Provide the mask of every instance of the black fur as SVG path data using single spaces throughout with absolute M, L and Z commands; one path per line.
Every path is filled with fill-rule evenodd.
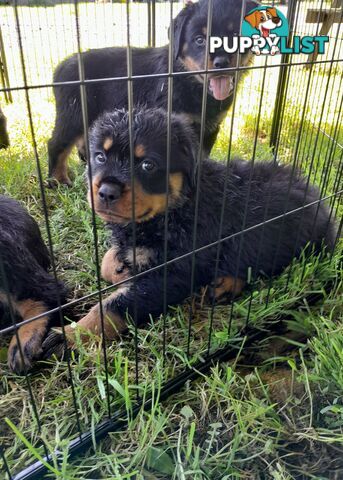
M 8 299 L 8 294 L 10 295 L 12 308 L 16 321 L 26 320 L 19 313 L 18 306 L 28 300 L 43 303 L 47 311 L 58 306 L 58 295 L 61 302 L 65 302 L 66 289 L 62 283 L 56 284 L 53 277 L 47 271 L 50 265 L 49 253 L 42 239 L 39 228 L 36 222 L 18 202 L 5 196 L 0 196 L 0 329 L 5 328 L 12 325 L 12 321 Z M 16 345 L 9 352 L 9 363 L 11 368 L 19 373 L 24 371 Z M 27 368 L 32 360 L 37 357 L 38 352 L 33 350 L 33 345 L 29 341 L 27 345 L 22 345 Z M 47 325 L 45 335 L 50 325 L 56 325 L 58 321 L 58 315 L 51 315 Z M 35 322 L 32 322 L 32 330 L 36 329 Z
M 0 149 L 6 149 L 9 145 L 9 138 L 7 130 L 7 120 L 1 108 L 0 109 Z
M 62 165 L 61 154 L 67 156 L 69 150 L 83 134 L 83 127 L 79 85 L 66 85 L 53 88 L 56 101 L 56 119 L 54 131 L 48 145 L 49 155 L 49 175 L 64 183 L 71 183 Z M 187 5 L 174 20 L 174 53 L 173 72 L 205 69 L 205 46 L 196 44 L 195 38 L 202 35 L 207 23 L 208 0 L 201 0 L 197 3 Z M 105 111 L 111 111 L 115 108 L 127 108 L 127 96 L 128 86 L 126 80 L 87 83 L 87 109 L 89 126 Z M 86 79 L 118 78 L 127 76 L 127 48 L 103 48 L 89 51 L 82 54 Z M 174 76 L 173 85 L 173 111 L 190 115 L 195 128 L 199 135 L 202 99 L 203 75 Z M 213 14 L 212 35 L 221 36 L 232 36 L 240 32 L 242 0 L 213 0 Z M 167 107 L 168 89 L 168 79 L 164 78 L 142 78 L 132 81 L 134 105 L 144 104 L 150 107 Z M 168 54 L 169 46 L 158 48 L 132 48 L 133 75 L 144 75 L 168 73 Z M 222 101 L 216 100 L 209 89 L 207 97 L 206 124 L 204 139 L 204 148 L 208 153 L 214 144 L 220 124 L 233 100 L 233 91 Z M 73 55 L 62 62 L 56 69 L 54 75 L 54 82 L 67 82 L 79 80 L 78 56 Z M 216 55 L 210 55 L 209 68 L 218 69 L 236 66 L 236 55 L 229 55 L 222 51 L 217 51 Z M 246 13 L 257 5 L 253 0 L 247 0 L 246 5 Z M 185 62 L 187 56 L 196 63 L 194 68 Z M 241 62 L 247 62 L 247 55 L 241 55 Z M 221 66 L 212 66 L 217 57 Z M 228 75 L 234 80 L 234 72 Z
M 218 277 L 236 277 L 244 282 L 247 278 L 249 267 L 254 278 L 262 273 L 267 276 L 279 274 L 292 260 L 294 253 L 297 258 L 309 243 L 311 250 L 320 251 L 323 243 L 329 251 L 334 247 L 335 229 L 329 218 L 328 210 L 323 203 L 311 206 L 302 211 L 301 207 L 319 199 L 319 190 L 314 186 L 310 185 L 306 194 L 306 181 L 299 172 L 295 172 L 293 178 L 290 166 L 264 162 L 253 163 L 235 159 L 229 164 L 222 238 L 229 237 L 221 245 Z M 196 156 L 192 154 L 191 144 L 195 150 L 196 142 L 186 121 L 178 115 L 173 115 L 171 127 L 172 141 L 170 164 L 171 172 L 181 172 L 183 179 L 182 191 L 175 203 L 170 202 L 168 218 L 168 261 L 192 251 L 196 187 L 192 180 Z M 123 111 L 117 111 L 99 118 L 91 132 L 91 166 L 98 185 L 106 184 L 129 185 L 131 181 L 129 153 L 128 114 Z M 137 111 L 133 112 L 133 128 L 134 146 L 144 144 L 145 156 L 135 159 L 135 179 L 147 194 L 155 194 L 155 185 L 166 177 L 167 125 L 167 114 L 161 109 Z M 226 165 L 207 159 L 202 162 L 197 229 L 196 248 L 200 248 L 217 241 L 218 237 L 226 171 Z M 146 321 L 150 315 L 157 316 L 163 312 L 163 268 L 137 277 L 137 283 L 105 307 L 125 317 L 127 310 L 132 316 L 135 298 L 139 323 Z M 144 269 L 162 264 L 164 260 L 165 215 L 163 211 L 151 219 L 136 223 L 136 245 L 153 251 L 154 255 Z M 190 293 L 191 270 L 191 255 L 168 265 L 167 300 L 168 305 L 181 303 Z M 132 264 L 127 261 L 128 253 L 133 248 L 132 223 L 115 217 L 116 201 L 107 206 L 108 218 L 113 214 L 114 221 L 107 224 L 112 232 L 113 243 L 118 249 L 117 259 L 123 262 L 132 275 Z M 196 290 L 213 282 L 217 246 L 202 250 L 196 254 L 195 283 Z M 300 210 L 257 228 L 251 228 L 267 219 L 267 221 L 299 208 Z M 104 139 L 110 136 L 113 140 L 113 145 L 109 151 L 103 152 Z M 155 164 L 150 174 L 143 171 L 143 161 Z M 257 264 L 257 253 L 260 249 L 260 256 Z M 242 229 L 250 229 L 241 235 Z

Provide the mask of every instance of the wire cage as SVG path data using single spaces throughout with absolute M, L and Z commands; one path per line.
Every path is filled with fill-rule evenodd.
M 296 310 L 302 306 L 302 283 L 306 277 L 306 263 L 293 262 L 275 288 L 273 279 L 252 281 L 242 299 L 234 299 L 225 306 L 204 303 L 191 284 L 187 304 L 169 309 L 165 301 L 165 316 L 139 330 L 133 317 L 130 329 L 132 334 L 119 349 L 105 342 L 92 361 L 87 360 L 86 352 L 80 353 L 84 363 L 82 368 L 76 366 L 79 360 L 71 353 L 58 368 L 65 389 L 72 393 L 65 403 L 65 414 L 75 419 L 73 431 L 49 432 L 51 420 L 44 412 L 44 398 L 40 398 L 40 381 L 31 373 L 27 373 L 21 388 L 25 388 L 26 423 L 30 425 L 32 450 L 23 435 L 16 438 L 16 427 L 1 420 L 0 432 L 2 473 L 10 479 L 37 479 L 49 472 L 52 476 L 62 457 L 60 449 L 64 438 L 73 439 L 66 447 L 70 458 L 86 451 L 109 432 L 120 428 L 142 408 L 149 409 L 157 399 L 163 400 L 208 369 L 214 362 L 234 357 L 246 346 L 280 328 L 284 313 L 275 314 L 278 297 L 287 292 L 294 274 L 300 279 L 292 291 L 293 299 L 287 308 Z M 84 286 L 77 285 L 68 304 L 58 306 L 62 323 L 66 309 L 83 312 L 117 286 L 105 286 L 100 275 L 100 262 L 107 240 L 103 227 L 81 202 L 76 231 L 69 227 L 68 216 L 76 213 L 65 211 L 65 219 L 55 212 L 56 202 L 68 206 L 67 197 L 77 205 L 79 192 L 84 192 L 82 172 L 76 176 L 77 190 L 46 190 L 46 142 L 52 127 L 54 112 L 52 73 L 60 61 L 75 52 L 79 52 L 81 98 L 84 122 L 87 126 L 86 92 L 81 53 L 91 48 L 122 46 L 127 47 L 128 73 L 125 79 L 129 86 L 133 79 L 130 52 L 132 46 L 160 46 L 168 43 L 168 28 L 183 6 L 182 1 L 112 2 L 34 2 L 29 0 L 23 4 L 14 0 L 13 5 L 1 6 L 0 26 L 8 76 L 1 89 L 1 107 L 12 96 L 14 102 L 6 106 L 12 147 L 2 154 L 0 161 L 10 161 L 14 168 L 28 157 L 35 159 L 36 173 L 26 169 L 27 177 L 22 185 L 29 210 L 37 214 L 52 258 L 52 273 L 56 280 L 62 276 L 73 283 L 74 271 L 85 271 Z M 237 155 L 257 162 L 264 159 L 281 161 L 303 171 L 308 181 L 320 187 L 320 201 L 328 203 L 331 216 L 336 218 L 338 239 L 341 231 L 343 155 L 342 109 L 343 39 L 342 26 L 343 6 L 340 0 L 291 0 L 275 4 L 287 17 L 290 28 L 290 39 L 296 35 L 329 35 L 325 55 L 289 54 L 256 57 L 252 65 L 228 68 L 236 75 L 241 70 L 245 71 L 244 78 L 235 90 L 233 104 L 224 120 L 211 157 L 227 164 Z M 98 412 L 89 412 L 82 383 L 85 376 L 98 387 Z M 75 235 L 81 243 L 86 232 L 91 240 L 83 255 L 73 253 L 72 247 Z M 0 331 L 1 338 L 15 334 L 23 323 L 17 324 L 13 315 L 13 323 Z M 0 193 L 11 193 L 11 177 L 0 174 Z M 175 72 L 164 73 L 169 85 L 168 111 L 172 110 L 171 97 Z M 320 277 L 312 279 L 314 292 L 331 282 Z M 158 267 L 165 270 L 164 281 L 167 289 L 168 256 L 166 252 L 165 263 Z M 188 253 L 194 270 L 197 253 L 195 249 Z M 74 154 L 73 166 L 79 173 L 82 169 Z M 215 245 L 219 252 L 223 239 L 220 234 Z M 306 301 L 321 301 L 318 292 Z M 206 114 L 206 101 L 203 101 L 202 125 Z M 129 87 L 129 107 L 134 106 Z M 17 149 L 16 137 L 24 138 Z M 0 390 L 5 396 L 7 380 Z M 35 321 L 34 317 L 26 319 L 24 324 Z M 209 16 L 213 1 L 209 0 Z M 175 321 L 178 334 L 175 339 Z

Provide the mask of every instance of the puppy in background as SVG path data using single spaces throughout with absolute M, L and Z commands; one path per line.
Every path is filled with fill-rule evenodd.
M 65 302 L 67 290 L 61 282 L 56 283 L 54 279 L 48 272 L 50 265 L 49 253 L 42 239 L 39 228 L 36 222 L 18 202 L 5 196 L 0 196 L 0 336 L 1 329 L 12 326 L 13 322 L 18 323 L 42 314 L 57 307 Z M 42 343 L 52 325 L 59 325 L 59 314 L 45 315 L 18 328 L 17 335 L 13 336 L 10 342 L 8 352 L 8 364 L 10 369 L 18 374 L 25 374 L 42 355 Z M 21 345 L 21 353 L 18 345 L 17 336 Z
M 173 92 L 172 111 L 179 113 L 184 113 L 188 115 L 199 138 L 201 120 L 203 89 L 205 75 L 199 72 L 207 68 L 212 71 L 208 76 L 205 127 L 203 149 L 209 154 L 216 139 L 220 125 L 232 103 L 236 76 L 234 71 L 223 71 L 223 69 L 246 65 L 251 57 L 250 52 L 239 56 L 239 64 L 237 54 L 228 54 L 222 49 L 206 58 L 208 0 L 200 0 L 196 3 L 188 2 L 173 21 L 173 72 L 190 72 L 189 75 L 178 75 L 173 77 Z M 82 53 L 85 76 L 85 80 L 100 80 L 86 84 L 88 124 L 89 127 L 102 113 L 119 108 L 128 108 L 128 82 L 117 78 L 127 77 L 127 49 L 114 47 L 90 50 Z M 81 156 L 85 156 L 83 141 L 84 132 L 79 84 L 55 85 L 56 115 L 54 131 L 48 144 L 49 162 L 49 177 L 60 183 L 70 185 L 71 183 L 68 173 L 68 157 L 73 146 L 77 143 Z M 148 75 L 168 73 L 169 45 L 158 48 L 132 48 L 132 64 L 133 76 L 144 76 L 132 80 L 133 100 L 135 105 L 145 104 L 149 107 L 162 107 L 166 109 L 168 104 L 168 77 L 143 77 Z M 213 13 L 211 35 L 221 37 L 225 36 L 232 37 L 239 34 L 243 15 L 259 4 L 252 0 L 213 0 Z M 78 56 L 75 54 L 61 62 L 54 72 L 54 83 L 79 81 Z M 100 79 L 115 79 L 101 82 Z
M 129 113 L 122 109 L 104 115 L 95 122 L 90 134 L 92 179 L 92 192 L 95 211 L 107 224 L 112 233 L 112 247 L 104 257 L 102 272 L 105 279 L 112 283 L 122 282 L 133 275 L 133 250 L 136 246 L 136 273 L 143 272 L 134 283 L 130 280 L 121 284 L 118 289 L 103 301 L 105 337 L 112 340 L 127 329 L 127 314 L 133 317 L 135 307 L 138 325 L 163 313 L 164 283 L 164 268 L 148 270 L 164 263 L 166 209 L 168 206 L 167 227 L 167 257 L 169 261 L 192 252 L 193 242 L 197 171 L 196 162 L 198 148 L 193 130 L 184 116 L 172 114 L 171 125 L 170 169 L 167 173 L 167 143 L 168 115 L 163 109 L 137 109 L 132 113 L 134 172 L 130 173 Z M 245 286 L 249 270 L 255 279 L 261 272 L 268 276 L 279 274 L 288 264 L 306 248 L 320 252 L 323 242 L 328 250 L 333 249 L 335 234 L 326 206 L 322 203 L 308 206 L 320 198 L 317 187 L 309 186 L 298 171 L 293 176 L 291 167 L 268 162 L 253 163 L 241 160 L 232 160 L 227 171 L 226 165 L 205 158 L 201 167 L 199 204 L 198 210 L 194 286 L 196 291 L 210 284 L 216 300 L 239 294 Z M 190 295 L 193 258 L 189 255 L 168 265 L 166 296 L 168 305 L 180 304 Z M 75 326 L 81 331 L 90 331 L 101 336 L 100 306 L 96 305 Z M 221 240 L 218 278 L 214 278 L 217 246 L 205 247 L 217 241 L 219 236 L 223 194 L 225 198 L 224 219 Z M 66 330 L 71 344 L 76 330 L 67 326 Z M 50 346 L 63 341 L 58 335 L 49 342 Z M 133 238 L 133 209 L 135 221 L 135 246 Z M 134 203 L 132 203 L 132 183 L 134 187 Z M 226 171 L 228 175 L 226 190 L 225 185 Z

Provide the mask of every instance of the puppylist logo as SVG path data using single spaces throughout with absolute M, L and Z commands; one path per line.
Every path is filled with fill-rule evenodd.
M 312 54 L 317 47 L 319 54 L 325 54 L 325 45 L 329 40 L 329 36 L 294 36 L 292 46 L 288 45 L 289 28 L 287 19 L 281 11 L 274 7 L 262 6 L 253 9 L 245 16 L 242 25 L 241 36 L 230 37 L 210 37 L 210 53 L 215 53 L 219 49 L 223 49 L 228 53 L 234 53 L 238 52 L 242 54 L 247 53 L 249 50 L 256 55 L 297 54 Z

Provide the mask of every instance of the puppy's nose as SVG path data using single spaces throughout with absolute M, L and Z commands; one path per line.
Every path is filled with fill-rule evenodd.
M 122 190 L 120 185 L 115 183 L 102 183 L 98 191 L 98 195 L 100 199 L 101 202 L 109 205 L 112 204 L 120 198 Z
M 219 69 L 220 68 L 225 68 L 229 67 L 229 62 L 227 58 L 223 56 L 218 56 L 217 58 L 216 56 L 213 62 L 214 67 Z
M 278 24 L 280 22 L 280 18 L 276 16 L 277 17 L 272 17 L 272 21 L 274 24 Z

